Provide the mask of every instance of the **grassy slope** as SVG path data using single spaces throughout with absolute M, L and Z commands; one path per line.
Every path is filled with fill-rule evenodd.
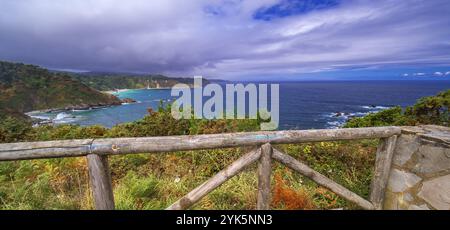
M 36 66 L 4 62 L 0 62 L 0 108 L 11 111 L 24 112 L 52 108 L 58 108 L 97 105 L 104 105 L 119 104 L 120 100 L 113 96 L 99 92 L 64 74 L 55 74 Z

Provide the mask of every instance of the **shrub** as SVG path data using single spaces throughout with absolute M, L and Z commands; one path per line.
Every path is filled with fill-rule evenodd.
M 393 108 L 392 108 L 375 113 L 372 113 L 365 116 L 351 119 L 345 124 L 344 128 L 366 127 L 385 126 L 396 125 L 400 126 L 409 125 L 414 125 L 414 121 L 403 115 L 402 108 L 398 106 Z
M 307 210 L 316 208 L 312 202 L 312 198 L 306 190 L 304 189 L 295 190 L 289 187 L 289 186 L 279 173 L 275 175 L 275 185 L 273 191 L 272 206 L 277 207 L 281 207 L 288 210 Z
M 408 107 L 403 111 L 399 106 L 375 113 L 367 115 L 363 117 L 350 119 L 343 127 L 348 128 L 381 126 L 397 125 L 395 126 L 430 124 L 449 126 L 450 89 L 434 96 L 426 97 L 419 99 L 415 105 Z
M 30 133 L 32 130 L 31 123 L 25 120 L 19 119 L 12 117 L 9 116 L 3 119 L 0 119 L 0 143 L 3 142 L 16 142 L 24 140 L 30 139 Z
M 406 108 L 405 115 L 417 121 L 417 123 L 424 124 L 433 124 L 440 125 L 449 126 L 449 122 L 450 118 L 449 116 L 450 100 L 450 90 L 442 92 L 435 96 L 426 97 L 419 99 L 417 103 L 414 106 Z

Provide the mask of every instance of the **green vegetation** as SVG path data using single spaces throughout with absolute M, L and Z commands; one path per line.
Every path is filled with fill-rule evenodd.
M 52 73 L 45 69 L 31 65 L 20 64 L 5 62 L 0 62 L 0 116 L 12 116 L 26 118 L 22 113 L 37 110 L 56 108 L 77 108 L 93 106 L 112 105 L 116 105 L 121 103 L 117 97 L 97 91 L 73 79 L 68 75 L 57 73 Z
M 246 148 L 226 149 L 180 152 L 164 154 L 139 154 L 120 156 L 110 156 L 110 161 L 117 209 L 163 209 L 228 165 L 250 149 Z M 32 160 L 0 163 L 0 209 L 92 209 L 92 204 L 85 158 L 64 158 L 62 159 Z M 0 142 L 39 141 L 66 139 L 137 136 L 187 135 L 212 133 L 254 131 L 259 129 L 259 120 L 174 120 L 170 113 L 170 106 L 157 111 L 149 110 L 149 114 L 141 120 L 116 126 L 110 129 L 99 126 L 80 127 L 75 125 L 43 126 L 33 128 L 28 124 L 14 118 L 4 119 L 0 125 Z M 373 156 L 377 140 L 364 142 L 326 143 L 287 145 L 277 146 L 295 157 L 304 161 L 317 170 L 327 175 L 360 194 L 367 197 L 373 163 Z M 341 207 L 356 208 L 328 191 L 279 164 L 275 164 L 273 186 L 274 201 L 272 205 L 274 209 L 324 209 Z M 257 183 L 255 170 L 257 166 L 253 166 L 227 182 L 196 205 L 193 209 L 255 209 Z
M 2 118 L 0 120 L 0 142 L 3 143 L 13 142 L 17 142 L 30 139 L 29 135 L 32 131 L 32 127 L 30 122 L 27 120 L 17 118 L 10 116 L 6 116 L 8 117 Z
M 112 174 L 115 199 L 117 209 L 163 209 L 218 172 L 250 149 L 247 148 L 225 149 L 179 152 L 163 154 L 152 154 L 146 153 L 108 157 Z M 92 209 L 93 206 L 85 157 L 73 158 L 0 162 L 0 209 Z M 82 127 L 75 125 L 46 126 L 34 127 L 20 119 L 6 116 L 0 120 L 0 142 L 39 141 L 87 138 L 187 135 L 213 133 L 254 131 L 259 129 L 259 120 L 176 120 L 171 117 L 170 106 L 156 111 L 149 109 L 149 114 L 141 120 L 115 126 L 110 129 L 99 126 Z M 305 144 L 280 145 L 276 147 L 307 164 L 318 171 L 367 199 L 373 169 L 377 140 L 355 141 L 325 142 Z M 322 187 L 277 163 L 273 164 L 272 194 L 272 209 L 326 209 L 339 208 L 354 209 L 358 208 Z M 449 90 L 436 96 L 420 99 L 417 104 L 403 111 L 399 107 L 350 121 L 346 127 L 418 124 L 433 124 L 448 125 Z M 253 165 L 201 200 L 193 209 L 254 209 L 256 202 L 256 165 Z
M 135 75 L 127 74 L 95 73 L 86 73 L 84 74 L 70 74 L 75 80 L 79 81 L 88 86 L 101 91 L 109 91 L 117 89 L 137 89 L 150 87 L 151 88 L 164 88 L 171 87 L 179 83 L 184 83 L 189 85 L 193 85 L 193 78 L 171 78 L 161 75 Z
M 387 126 L 391 125 L 402 126 L 409 125 L 432 124 L 445 126 L 449 126 L 450 116 L 449 118 L 450 98 L 450 90 L 447 90 L 436 95 L 422 98 L 418 100 L 416 104 L 403 110 L 401 107 L 396 107 L 372 114 L 370 114 L 364 117 L 351 119 L 345 126 L 346 128 L 359 127 Z

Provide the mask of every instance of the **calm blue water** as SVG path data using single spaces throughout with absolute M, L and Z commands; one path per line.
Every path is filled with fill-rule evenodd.
M 434 95 L 441 90 L 450 89 L 450 81 L 321 81 L 319 82 L 304 82 L 280 83 L 280 124 L 279 129 L 335 128 L 341 126 L 349 116 L 362 116 L 370 112 L 375 112 L 392 106 L 399 105 L 403 107 L 414 104 L 419 97 Z M 87 111 L 74 111 L 67 114 L 39 114 L 39 116 L 46 116 L 52 118 L 59 117 L 54 123 L 73 123 L 83 125 L 99 124 L 108 127 L 121 123 L 132 121 L 142 118 L 147 112 L 147 108 L 157 109 L 161 99 L 165 104 L 175 99 L 170 96 L 170 90 L 160 89 L 145 89 L 122 92 L 116 95 L 122 98 L 133 98 L 139 103 Z

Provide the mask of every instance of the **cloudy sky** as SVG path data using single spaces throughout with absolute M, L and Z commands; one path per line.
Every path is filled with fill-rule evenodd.
M 450 76 L 450 0 L 286 0 L 150 0 L 75 0 L 71 1 L 51 0 L 0 0 L 0 60 L 17 61 L 41 65 L 49 68 L 79 70 L 162 73 L 174 76 L 186 76 L 199 75 L 227 79 L 274 77 L 335 76 L 342 75 L 359 77 L 368 74 L 413 77 L 431 76 L 440 77 Z

